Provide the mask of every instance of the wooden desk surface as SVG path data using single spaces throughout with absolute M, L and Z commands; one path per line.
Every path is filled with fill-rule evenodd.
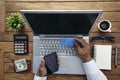
M 0 42 L 0 80 L 33 80 L 33 76 L 34 76 L 32 72 L 15 73 L 14 71 L 13 62 L 11 61 L 22 58 L 26 58 L 27 60 L 31 60 L 32 63 L 33 48 L 33 44 L 32 46 L 33 40 L 33 35 L 31 31 L 27 25 L 25 27 L 22 31 L 18 32 L 15 32 L 9 31 L 5 24 L 5 16 L 7 16 L 12 12 L 17 12 L 21 9 L 80 9 L 88 9 L 86 10 L 95 9 L 99 9 L 103 10 L 103 13 L 101 17 L 97 23 L 95 27 L 89 36 L 91 41 L 91 37 L 96 36 L 111 36 L 115 37 L 115 41 L 114 43 L 110 43 L 106 41 L 96 41 L 94 42 L 90 41 L 91 51 L 92 54 L 92 49 L 94 44 L 108 44 L 112 45 L 113 49 L 112 54 L 112 70 L 110 71 L 103 71 L 105 74 L 109 79 L 110 80 L 119 80 L 120 78 L 120 50 L 118 50 L 118 66 L 116 69 L 114 66 L 114 49 L 116 45 L 119 49 L 120 47 L 120 2 L 113 2 L 114 0 L 96 0 L 98 1 L 90 0 L 33 0 L 35 1 L 29 0 L 1 0 L 0 3 Z M 25 56 L 19 55 L 15 55 L 14 53 L 14 49 L 13 45 L 14 45 L 13 35 L 15 34 L 19 34 L 20 33 L 24 34 L 28 34 L 29 38 L 29 55 L 23 55 Z M 48 78 L 48 80 L 86 80 L 85 76 L 73 75 L 49 75 Z M 98 30 L 97 26 L 98 22 L 106 19 L 107 19 L 111 21 L 112 25 L 112 32 L 110 33 L 102 33 L 99 31 Z M 115 0 L 116 1 L 118 0 Z

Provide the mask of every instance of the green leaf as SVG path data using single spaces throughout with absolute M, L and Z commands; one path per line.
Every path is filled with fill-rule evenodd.
M 21 20 L 23 20 L 20 14 L 18 13 L 12 13 L 7 17 L 6 18 L 6 23 L 8 26 L 9 30 L 11 30 L 16 31 L 21 29 L 22 26 L 23 28 L 24 22 Z

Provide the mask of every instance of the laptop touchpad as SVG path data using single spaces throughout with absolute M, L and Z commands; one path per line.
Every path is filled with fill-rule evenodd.
M 68 74 L 72 73 L 77 74 L 85 74 L 84 70 L 82 64 L 83 66 L 81 59 L 79 57 L 75 56 L 59 56 L 60 60 L 60 64 L 59 69 L 55 74 Z
M 69 67 L 67 63 L 68 63 L 67 59 L 66 58 L 68 57 L 64 56 L 60 57 L 62 56 L 59 57 L 60 61 L 59 68 L 57 72 L 54 73 L 57 74 L 66 74 L 67 73 L 69 69 L 68 70 Z

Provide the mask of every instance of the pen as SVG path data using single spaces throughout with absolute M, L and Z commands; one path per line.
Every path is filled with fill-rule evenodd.
M 118 54 L 117 53 L 118 49 L 119 48 L 115 47 L 115 68 L 117 68 L 117 56 Z

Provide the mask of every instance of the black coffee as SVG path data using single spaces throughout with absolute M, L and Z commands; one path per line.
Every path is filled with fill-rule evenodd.
M 107 21 L 104 21 L 100 23 L 100 27 L 102 30 L 106 30 L 109 29 L 110 25 Z

